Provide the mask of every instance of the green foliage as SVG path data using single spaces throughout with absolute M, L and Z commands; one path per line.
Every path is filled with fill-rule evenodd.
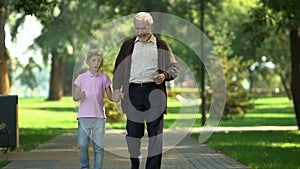
M 124 122 L 125 117 L 121 110 L 116 107 L 119 106 L 115 103 L 110 101 L 106 98 L 105 99 L 105 107 L 107 118 L 107 122 L 110 123 Z
M 253 60 L 253 62 L 249 69 L 249 76 L 251 80 L 251 84 L 250 88 L 253 89 L 259 88 L 262 89 L 272 88 L 270 89 L 280 88 L 281 91 L 283 91 L 290 97 L 290 87 L 291 79 L 291 66 L 285 66 L 291 64 L 290 57 L 288 57 L 289 53 L 289 38 L 288 31 L 286 30 L 279 31 L 278 29 L 273 26 L 275 21 L 271 19 L 277 18 L 278 20 L 281 16 L 272 14 L 271 11 L 261 7 L 257 7 L 255 10 L 251 11 L 251 21 L 244 22 L 243 29 L 245 36 L 247 36 L 247 45 L 246 49 L 253 51 L 253 55 L 246 55 L 247 59 Z M 268 63 L 272 63 L 275 67 L 268 67 Z M 261 58 L 263 57 L 267 58 L 264 60 Z M 260 18 L 254 20 L 252 18 Z M 279 79 L 279 81 L 273 81 L 275 80 Z M 273 17 L 268 16 L 273 15 Z
M 269 21 L 269 24 L 273 19 L 274 26 L 276 23 L 280 30 L 281 29 L 298 29 L 298 28 L 300 24 L 300 12 L 299 10 L 300 2 L 296 0 L 277 1 L 265 0 L 263 0 L 259 1 L 262 3 L 263 7 L 269 11 L 271 11 L 269 15 L 266 15 L 267 19 L 266 21 Z M 271 15 L 280 16 L 277 18 L 271 17 L 273 16 Z
M 34 0 L 27 1 L 27 0 L 14 0 L 10 2 L 13 9 L 11 10 L 14 11 L 27 15 L 33 15 L 37 17 L 44 25 L 48 25 L 49 23 L 48 17 L 51 17 L 52 12 L 53 12 L 56 5 L 57 5 L 58 1 L 54 0 L 55 1 Z
M 36 69 L 38 69 L 40 72 L 42 68 L 34 61 L 32 57 L 30 57 L 29 60 L 28 64 L 23 67 L 23 72 L 22 70 L 21 74 L 16 77 L 16 80 L 20 80 L 22 85 L 26 85 L 27 86 L 33 91 L 38 84 L 38 82 L 35 76 L 34 71 Z
M 249 65 L 249 62 L 242 61 L 242 57 L 234 57 L 228 61 L 225 67 L 226 77 L 227 88 L 226 103 L 224 110 L 223 117 L 223 119 L 233 119 L 237 116 L 244 116 L 246 112 L 246 109 L 249 108 L 250 104 L 250 99 L 251 99 L 249 91 L 245 89 L 244 83 L 244 79 L 245 79 L 247 75 L 246 73 L 246 69 Z
M 205 20 L 205 25 L 204 30 L 210 39 L 222 62 L 224 71 L 226 78 L 226 89 L 227 91 L 225 109 L 223 116 L 223 119 L 232 119 L 238 116 L 244 116 L 250 105 L 250 91 L 245 89 L 245 84 L 248 77 L 248 67 L 250 67 L 250 60 L 245 56 L 251 55 L 252 50 L 247 50 L 247 38 L 241 30 L 242 27 L 241 22 L 245 22 L 250 19 L 248 13 L 249 8 L 254 5 L 254 1 L 242 1 L 226 0 L 218 3 L 208 2 L 207 6 L 211 10 L 204 14 L 208 16 Z
M 298 125 L 299 130 L 300 128 L 300 110 L 299 112 L 300 103 L 298 98 L 300 98 L 299 85 L 300 82 L 298 76 L 300 72 L 299 66 L 300 64 L 299 56 L 300 52 L 299 48 L 300 40 L 299 32 L 300 24 L 300 12 L 299 8 L 300 2 L 295 0 L 280 1 L 260 0 L 260 6 L 252 10 L 251 18 L 253 18 L 249 25 L 251 24 L 255 27 L 261 27 L 266 28 L 270 27 L 277 30 L 283 32 L 288 31 L 290 38 L 290 45 L 291 67 L 291 88 L 292 88 L 291 92 L 293 96 L 295 112 Z M 262 42 L 267 37 L 254 34 L 253 38 L 257 37 L 262 39 Z M 260 46 L 261 42 L 256 45 L 256 46 Z M 285 88 L 287 88 L 285 84 Z
M 43 28 L 40 36 L 35 39 L 34 45 L 31 46 L 32 49 L 36 49 L 40 48 L 43 56 L 43 60 L 46 65 L 51 58 L 52 62 L 49 98 L 51 100 L 56 100 L 61 98 L 61 92 L 63 91 L 65 95 L 71 95 L 71 89 L 70 84 L 72 84 L 72 75 L 77 56 L 80 55 L 81 50 L 84 45 L 93 34 L 93 33 L 107 22 L 108 13 L 105 13 L 111 9 L 101 5 L 105 2 L 85 1 L 78 1 L 68 0 L 64 1 L 55 1 L 53 9 L 48 13 L 50 14 L 42 18 L 48 23 Z M 58 81 L 60 82 L 53 82 Z

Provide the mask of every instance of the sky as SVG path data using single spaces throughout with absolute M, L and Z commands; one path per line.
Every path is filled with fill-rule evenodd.
M 21 63 L 22 64 L 27 64 L 28 62 L 29 57 L 33 57 L 35 61 L 39 64 L 42 63 L 42 57 L 40 53 L 41 52 L 29 51 L 27 48 L 32 44 L 34 39 L 39 36 L 41 32 L 42 26 L 37 20 L 34 16 L 26 16 L 25 20 L 24 25 L 20 26 L 18 30 L 18 34 L 14 42 L 13 43 L 11 37 L 10 33 L 10 29 L 8 25 L 7 24 L 5 28 L 6 34 L 5 42 L 8 49 L 10 53 L 11 57 L 16 57 Z

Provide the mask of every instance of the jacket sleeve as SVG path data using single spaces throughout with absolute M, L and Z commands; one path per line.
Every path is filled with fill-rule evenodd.
M 122 44 L 122 45 L 116 59 L 113 74 L 113 89 L 120 89 L 127 86 L 128 85 L 130 69 L 131 61 L 131 56 L 133 49 L 133 43 L 135 38 L 131 38 L 127 40 Z
M 112 82 L 114 91 L 116 89 L 121 89 L 123 80 L 122 71 L 124 68 L 122 62 L 124 60 L 124 56 L 125 44 L 123 44 L 117 56 L 114 67 L 113 74 L 113 78 Z
M 160 57 L 164 59 L 160 61 L 163 62 L 159 64 L 161 64 L 160 69 L 161 73 L 165 73 L 164 74 L 166 78 L 165 80 L 168 81 L 175 79 L 178 76 L 180 68 L 179 65 L 176 60 L 169 45 L 164 41 L 160 40 L 162 41 L 159 51 L 160 49 L 160 55 L 164 56 L 165 57 Z

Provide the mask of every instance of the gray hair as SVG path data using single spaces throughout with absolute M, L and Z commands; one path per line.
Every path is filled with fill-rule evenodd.
M 151 15 L 149 14 L 151 13 L 144 12 L 140 12 L 136 14 L 134 18 L 134 20 L 141 20 L 146 21 L 151 25 L 153 25 L 153 19 Z

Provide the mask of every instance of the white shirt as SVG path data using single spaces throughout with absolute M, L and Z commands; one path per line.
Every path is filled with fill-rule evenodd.
M 156 38 L 152 35 L 148 41 L 146 42 L 142 42 L 137 38 L 135 41 L 135 43 L 132 55 L 132 59 L 129 82 L 132 83 L 144 83 L 153 82 L 152 76 L 158 74 L 158 53 L 156 41 Z

